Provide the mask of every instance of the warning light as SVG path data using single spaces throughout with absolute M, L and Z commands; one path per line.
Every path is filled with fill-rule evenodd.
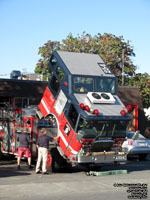
M 87 104 L 84 108 L 85 110 L 89 112 L 90 110 L 89 106 Z
M 84 110 L 84 106 L 85 107 L 83 103 L 81 103 L 80 106 L 80 108 Z
M 95 115 L 99 115 L 99 111 L 96 109 L 95 108 L 94 113 Z
M 67 86 L 67 82 L 64 82 L 64 86 Z
M 130 112 L 131 112 L 132 108 L 132 107 L 133 106 L 130 105 L 126 106 L 127 111 Z
M 121 112 L 120 112 L 122 116 L 125 116 L 127 114 L 125 110 L 121 110 Z

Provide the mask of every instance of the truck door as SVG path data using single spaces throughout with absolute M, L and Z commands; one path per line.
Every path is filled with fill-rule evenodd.
M 78 113 L 75 108 L 73 104 L 71 104 L 69 109 L 68 114 L 66 114 L 67 117 L 64 116 L 64 114 L 59 118 L 62 118 L 62 122 L 60 128 L 60 130 L 63 135 L 63 137 L 62 137 L 64 141 L 60 140 L 60 146 L 61 146 L 63 151 L 66 156 L 70 157 L 70 155 L 75 154 L 77 154 L 80 148 L 81 148 L 81 144 L 77 141 L 76 136 L 76 131 L 75 133 L 76 127 L 76 126 L 78 119 Z
M 58 92 L 60 87 L 60 84 L 58 80 L 55 75 L 53 75 L 50 82 L 49 87 L 46 88 L 43 96 L 41 101 L 39 105 L 39 108 L 45 118 L 50 112 L 51 112 L 56 101 Z
M 3 141 L 2 150 L 7 153 L 12 153 L 13 151 L 13 136 L 14 124 L 11 122 L 6 122 L 4 125 L 3 130 L 4 132 L 3 137 Z
M 38 135 L 37 120 L 37 118 L 35 117 L 24 117 L 23 122 L 24 127 L 26 127 L 28 131 L 28 135 L 29 134 L 31 139 L 31 143 L 30 147 L 32 158 L 35 157 L 36 157 L 37 154 L 36 143 Z
M 15 118 L 13 132 L 13 153 L 16 154 L 17 154 L 18 146 L 19 142 L 18 144 L 17 138 L 19 133 L 21 133 L 23 124 L 22 117 L 22 110 L 20 109 L 21 110 L 16 110 L 15 113 Z

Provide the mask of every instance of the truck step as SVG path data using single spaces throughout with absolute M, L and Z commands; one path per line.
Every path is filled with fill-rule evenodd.
M 113 175 L 123 174 L 127 174 L 127 170 L 113 170 L 111 171 L 100 172 L 96 171 L 91 171 L 86 173 L 87 176 L 100 176 Z

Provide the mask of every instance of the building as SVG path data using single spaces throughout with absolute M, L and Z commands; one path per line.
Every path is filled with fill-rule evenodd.
M 39 81 L 27 80 L 7 79 L 0 79 L 0 103 L 1 105 L 5 104 L 9 105 L 14 108 L 21 108 L 32 105 L 37 105 L 39 104 L 44 92 L 46 87 L 48 84 L 48 82 Z M 137 87 L 125 87 L 123 86 L 118 88 L 118 95 L 119 97 L 125 105 L 129 105 L 129 104 L 133 106 L 133 112 L 132 110 L 133 119 L 131 123 L 131 125 L 132 129 L 136 129 L 140 130 L 142 134 L 144 134 L 146 126 L 146 120 L 140 95 L 139 90 Z
M 43 75 L 42 74 L 30 73 L 31 74 L 26 74 L 22 75 L 19 77 L 18 78 L 18 79 L 25 80 L 32 80 L 39 81 L 43 81 Z
M 142 101 L 140 95 L 140 93 L 139 88 L 135 87 L 130 87 L 120 86 L 118 89 L 118 95 L 124 104 L 127 105 L 129 104 L 133 106 L 133 110 L 132 113 L 133 119 L 131 123 L 131 128 L 134 129 L 134 128 L 140 130 L 142 134 L 144 134 L 146 127 L 146 118 L 144 112 Z
M 38 105 L 42 96 L 46 86 L 47 86 L 47 82 L 35 81 L 22 80 L 12 79 L 0 79 L 0 103 L 11 105 L 11 107 L 23 107 L 21 108 L 31 105 Z

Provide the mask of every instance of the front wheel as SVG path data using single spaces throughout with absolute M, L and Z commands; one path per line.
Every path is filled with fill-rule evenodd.
M 52 148 L 50 153 L 52 157 L 51 168 L 52 172 L 56 172 L 62 170 L 60 169 L 65 169 L 65 168 L 67 164 L 66 160 L 62 157 L 56 147 L 54 148 Z
M 0 160 L 3 158 L 2 147 L 0 142 Z

